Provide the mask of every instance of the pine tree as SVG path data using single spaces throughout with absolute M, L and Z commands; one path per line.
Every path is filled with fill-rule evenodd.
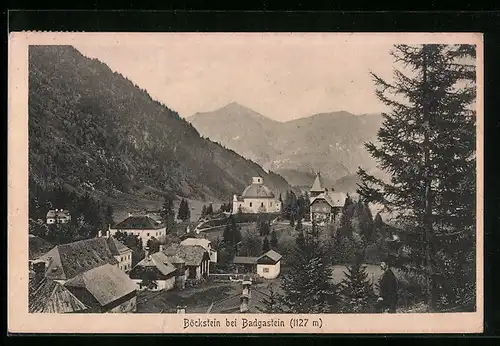
M 206 209 L 206 215 L 212 215 L 213 213 L 213 206 L 211 202 Z M 224 211 L 224 209 L 222 209 L 225 206 L 223 205 L 221 206 L 222 211 Z
M 204 217 L 207 215 L 207 208 L 204 204 L 202 207 L 201 216 Z
M 166 197 L 163 204 L 160 214 L 161 217 L 168 230 L 171 230 L 173 227 L 175 222 L 174 221 L 175 214 L 173 201 L 170 197 Z
M 278 239 L 277 234 L 275 230 L 272 230 L 271 233 L 271 237 L 270 242 L 271 248 L 276 249 L 278 248 Z
M 319 237 L 319 232 L 313 222 L 313 228 L 305 232 L 303 244 L 297 244 L 294 249 L 293 255 L 290 262 L 290 270 L 283 277 L 281 283 L 281 287 L 283 291 L 283 295 L 280 300 L 281 304 L 291 313 L 329 313 L 336 312 L 337 308 L 338 298 L 337 287 L 331 281 L 331 271 L 324 248 Z
M 266 235 L 263 240 L 262 246 L 262 250 L 264 254 L 265 253 L 269 251 L 271 249 L 269 241 Z
M 375 300 L 374 302 L 375 295 L 373 290 L 373 286 L 368 277 L 368 274 L 365 267 L 362 262 L 364 258 L 361 256 L 356 256 L 354 263 L 346 268 L 344 272 L 345 277 L 340 284 L 340 293 L 342 301 L 342 311 L 350 313 L 366 313 L 371 311 L 374 307 Z
M 384 114 L 384 121 L 378 133 L 379 146 L 367 142 L 366 148 L 384 170 L 392 175 L 389 183 L 376 178 L 360 168 L 358 173 L 362 181 L 357 191 L 368 201 L 381 203 L 389 210 L 399 214 L 399 220 L 419 235 L 419 241 L 407 245 L 413 248 L 412 263 L 407 263 L 401 267 L 422 274 L 426 277 L 428 305 L 432 311 L 436 311 L 441 286 L 450 286 L 450 281 L 446 277 L 445 259 L 472 269 L 468 272 L 473 273 L 475 264 L 466 258 L 474 258 L 475 212 L 475 115 L 473 104 L 475 100 L 475 85 L 474 66 L 463 62 L 475 58 L 474 47 L 465 45 L 448 45 L 426 44 L 418 46 L 396 45 L 392 53 L 396 62 L 402 63 L 405 69 L 395 71 L 395 83 L 389 83 L 373 74 L 377 88 L 376 94 L 383 103 L 391 108 L 391 112 Z M 454 278 L 457 287 L 471 282 L 472 276 Z M 454 249 L 450 244 L 462 243 Z
M 268 295 L 261 300 L 263 307 L 258 309 L 263 313 L 271 314 L 276 313 L 280 313 L 282 312 L 282 308 L 280 304 L 280 295 L 277 293 L 273 284 L 268 285 Z
M 184 217 L 183 221 L 189 221 L 191 217 L 191 210 L 188 202 L 186 199 L 185 204 L 185 219 Z
M 106 216 L 105 223 L 112 226 L 114 223 L 113 214 L 113 210 L 112 206 L 108 205 L 106 209 Z

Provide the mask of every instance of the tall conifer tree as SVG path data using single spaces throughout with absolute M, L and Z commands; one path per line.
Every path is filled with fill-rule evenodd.
M 366 148 L 377 161 L 382 169 L 391 174 L 391 179 L 387 182 L 376 178 L 360 168 L 358 172 L 362 181 L 358 191 L 366 200 L 381 203 L 390 211 L 395 212 L 398 221 L 413 229 L 419 236 L 419 240 L 407 245 L 414 247 L 412 262 L 402 267 L 422 273 L 426 277 L 428 302 L 430 310 L 436 310 L 443 287 L 449 287 L 451 278 L 446 279 L 446 263 L 452 263 L 473 268 L 475 223 L 475 112 L 473 108 L 475 97 L 475 66 L 470 61 L 475 58 L 474 46 L 425 44 L 416 46 L 396 45 L 392 53 L 395 61 L 401 68 L 395 71 L 394 82 L 389 82 L 376 75 L 372 74 L 377 87 L 376 96 L 392 110 L 384 115 L 384 121 L 378 133 L 378 145 L 367 143 Z M 459 287 L 470 283 L 472 279 L 471 275 L 453 280 Z M 456 293 L 459 289 L 447 289 L 448 301 L 453 300 L 458 304 Z

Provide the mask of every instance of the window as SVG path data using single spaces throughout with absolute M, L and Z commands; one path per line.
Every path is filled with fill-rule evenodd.
M 264 207 L 264 203 L 262 201 L 261 203 L 261 207 Z
M 265 273 L 269 273 L 269 268 L 263 268 L 263 272 Z
M 149 233 L 147 233 L 148 238 L 149 237 Z
M 252 207 L 252 202 L 249 202 L 249 206 Z
M 272 202 L 269 202 L 269 206 L 272 207 Z

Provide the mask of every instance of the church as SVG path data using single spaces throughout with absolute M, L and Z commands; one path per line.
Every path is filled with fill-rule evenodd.
M 329 223 L 336 222 L 340 216 L 346 200 L 347 196 L 346 194 L 325 188 L 319 171 L 310 190 L 310 219 L 320 223 Z
M 275 198 L 274 194 L 268 187 L 263 184 L 263 178 L 259 176 L 252 178 L 252 184 L 245 188 L 241 195 L 233 195 L 233 204 L 232 213 L 236 214 L 240 209 L 242 213 L 277 213 L 281 211 L 282 205 L 281 201 Z

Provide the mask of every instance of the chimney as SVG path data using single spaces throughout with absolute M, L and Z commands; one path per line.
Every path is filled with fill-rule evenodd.
M 185 306 L 177 306 L 177 313 L 180 314 L 187 312 L 185 310 Z
M 128 217 L 131 217 L 132 215 L 133 214 L 129 212 L 128 215 Z
M 240 312 L 243 313 L 248 312 L 248 306 L 249 298 L 245 296 L 242 295 L 241 298 L 240 308 Z
M 251 281 L 246 279 L 242 282 L 243 290 L 242 288 L 242 293 L 240 301 L 240 312 L 244 313 L 248 311 L 249 310 L 248 305 L 249 307 L 249 300 L 251 296 L 251 292 L 250 289 L 251 285 Z

